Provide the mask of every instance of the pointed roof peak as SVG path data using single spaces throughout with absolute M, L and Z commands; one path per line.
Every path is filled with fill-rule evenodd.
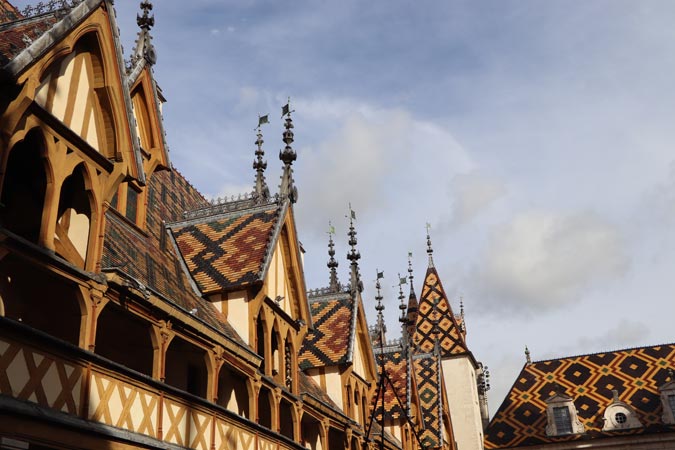
M 335 254 L 333 236 L 335 233 L 335 229 L 329 220 L 329 245 L 328 243 L 329 250 L 328 252 L 329 256 L 329 260 L 327 266 L 330 270 L 329 289 L 334 292 L 338 292 L 340 289 L 340 285 L 337 274 L 338 261 L 334 258 Z
M 427 252 L 429 260 L 429 268 L 434 267 L 433 258 L 433 250 L 430 235 L 431 224 L 427 222 L 426 224 L 427 236 L 426 234 L 427 242 L 427 248 L 426 252 Z
M 354 226 L 354 222 L 356 219 L 356 212 L 351 208 L 351 204 L 349 204 L 349 209 L 350 213 L 349 217 L 350 221 L 349 232 L 348 231 L 349 240 L 348 242 L 351 248 L 347 255 L 347 259 L 350 261 L 351 271 L 350 280 L 351 292 L 354 293 L 363 291 L 363 284 L 360 278 L 360 274 L 359 270 L 358 261 L 361 257 L 360 252 L 356 250 L 357 241 L 356 237 L 357 233 Z
M 290 110 L 290 96 L 288 102 L 282 109 L 282 119 L 285 115 L 285 120 L 283 138 L 285 145 L 284 149 L 279 152 L 279 158 L 284 164 L 280 188 L 280 196 L 282 200 L 288 198 L 294 204 L 297 200 L 298 195 L 297 190 L 294 184 L 292 165 L 297 158 L 296 152 L 292 149 L 291 145 L 294 141 L 294 134 L 292 130 L 294 127 L 292 120 L 291 113 L 295 111 Z
M 261 129 L 261 125 L 269 122 L 267 114 L 263 116 L 259 116 L 256 136 L 257 138 L 255 142 L 256 147 L 255 154 L 256 158 L 253 163 L 253 168 L 256 172 L 255 185 L 253 195 L 256 198 L 257 202 L 262 202 L 268 200 L 270 197 L 270 192 L 265 179 L 264 172 L 267 167 L 267 162 L 263 160 L 264 152 L 262 146 L 264 142 Z

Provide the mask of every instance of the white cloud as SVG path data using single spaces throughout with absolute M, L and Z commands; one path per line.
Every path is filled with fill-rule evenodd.
M 475 170 L 468 173 L 456 175 L 451 184 L 451 188 L 454 199 L 452 210 L 452 224 L 458 226 L 466 224 L 487 208 L 495 201 L 506 193 L 506 186 L 500 181 L 495 179 L 491 179 Z
M 591 289 L 599 283 L 608 281 L 623 274 L 627 269 L 629 261 L 622 236 L 614 226 L 593 213 L 580 213 L 565 215 L 560 213 L 539 211 L 525 213 L 515 216 L 511 222 L 497 227 L 492 231 L 487 246 L 478 263 L 469 276 L 467 287 L 485 305 L 530 310 L 543 310 L 554 309 L 565 304 L 578 301 L 586 289 Z

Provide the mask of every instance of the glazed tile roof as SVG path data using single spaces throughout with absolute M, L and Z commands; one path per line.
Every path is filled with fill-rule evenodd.
M 0 23 L 0 65 L 4 65 L 10 61 L 20 53 L 56 23 L 57 19 L 54 14 L 47 14 L 29 18 L 24 18 L 18 13 L 17 20 L 13 21 L 8 20 L 10 17 L 16 15 L 12 11 L 8 9 L 6 2 L 0 2 L 0 19 L 5 21 Z
M 378 365 L 382 363 L 382 357 L 384 360 L 385 370 L 393 386 L 393 387 L 387 383 L 384 396 L 386 417 L 394 420 L 400 418 L 404 414 L 401 404 L 405 405 L 407 400 L 407 370 L 406 357 L 402 349 L 400 348 L 394 350 L 386 351 L 383 353 L 378 353 L 376 357 Z M 374 406 L 378 407 L 381 405 L 377 404 Z M 377 398 L 377 403 L 381 400 Z M 379 420 L 380 414 L 377 415 Z
M 438 322 L 438 334 L 441 356 L 445 357 L 469 353 L 464 337 L 453 313 L 449 302 L 435 268 L 431 264 L 427 270 L 421 297 L 419 301 L 414 341 L 422 352 L 429 352 L 434 349 L 436 334 L 434 325 Z
M 432 353 L 421 353 L 413 356 L 413 364 L 420 408 L 420 414 L 424 423 L 424 429 L 421 434 L 421 439 L 422 443 L 429 447 L 439 447 L 439 437 L 442 431 L 442 419 L 441 410 L 442 404 L 441 379 L 442 375 L 441 362 L 440 358 L 436 355 Z
M 245 287 L 263 280 L 263 269 L 270 252 L 268 248 L 273 241 L 272 236 L 280 214 L 278 206 L 273 204 L 259 209 L 238 211 L 200 219 L 197 223 L 175 224 L 171 226 L 173 235 L 187 267 L 202 293 L 206 294 Z
M 667 382 L 669 368 L 675 368 L 675 344 L 667 344 L 535 362 L 524 366 L 507 396 L 485 431 L 485 449 L 497 449 L 575 440 L 584 440 L 614 436 L 618 434 L 639 434 L 675 431 L 675 425 L 664 425 L 661 418 L 663 412 L 658 389 Z M 546 405 L 545 401 L 561 390 L 568 396 L 572 398 L 580 420 L 585 428 L 585 433 L 560 437 L 547 437 L 545 429 L 547 422 Z M 632 407 L 643 427 L 630 430 L 607 432 L 602 431 L 604 410 L 613 400 L 612 390 L 618 391 L 619 399 Z
M 183 210 L 202 206 L 208 202 L 178 173 L 164 171 L 153 174 L 148 189 L 148 203 L 147 228 L 145 234 L 131 224 L 114 211 L 109 211 L 106 215 L 106 225 L 104 247 L 101 265 L 104 271 L 116 270 L 133 278 L 162 296 L 168 301 L 187 311 L 197 308 L 195 316 L 239 343 L 245 343 L 211 304 L 198 296 L 190 286 L 190 281 L 179 263 L 180 256 L 176 255 L 173 246 L 167 240 L 163 220 L 175 220 L 182 215 Z
M 352 352 L 348 351 L 354 346 L 354 328 L 356 316 L 355 303 L 348 292 L 343 292 L 310 300 L 310 307 L 314 328 L 308 332 L 304 339 L 299 355 L 300 368 L 304 370 L 309 368 L 343 364 L 348 363 Z

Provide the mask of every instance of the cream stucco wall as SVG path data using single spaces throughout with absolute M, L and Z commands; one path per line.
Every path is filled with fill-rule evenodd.
M 360 378 L 366 379 L 365 371 L 364 354 L 361 343 L 360 339 L 356 336 L 354 345 L 353 364 L 353 372 L 362 377 Z
M 455 438 L 459 450 L 483 450 L 483 434 L 475 372 L 472 363 L 468 357 L 460 357 L 442 361 L 444 381 Z
M 289 283 L 287 278 L 286 265 L 283 257 L 283 253 L 281 247 L 281 239 L 276 245 L 270 264 L 268 275 L 268 292 L 267 294 L 270 299 L 274 300 L 279 297 L 283 297 L 278 305 L 293 318 L 291 303 L 292 300 L 289 295 Z
M 249 314 L 248 299 L 246 291 L 235 291 L 227 295 L 227 315 L 229 324 L 234 328 L 242 339 L 250 345 L 254 345 L 249 340 Z
M 343 401 L 343 396 L 341 376 L 337 367 L 326 367 L 325 375 L 326 385 L 326 392 L 335 403 L 339 406 L 341 410 L 344 410 Z
M 94 95 L 92 88 L 93 80 L 90 80 L 91 62 L 84 54 L 77 54 L 73 52 L 62 59 L 57 68 L 49 73 L 38 87 L 35 98 L 36 102 L 51 113 L 84 139 L 94 148 L 98 150 L 99 146 L 98 132 L 96 128 L 95 112 L 92 106 L 96 104 L 90 97 Z

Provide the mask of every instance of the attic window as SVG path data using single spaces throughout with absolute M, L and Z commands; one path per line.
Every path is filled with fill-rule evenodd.
M 562 406 L 560 407 L 554 407 L 553 410 L 555 424 L 556 430 L 558 435 L 565 434 L 572 434 L 572 426 L 571 419 L 570 410 L 568 406 Z
M 604 414 L 604 425 L 602 429 L 604 431 L 622 430 L 642 427 L 641 423 L 630 405 L 619 400 L 618 392 L 614 389 L 612 403 L 607 408 Z
M 547 420 L 546 432 L 547 436 L 560 436 L 572 434 L 580 434 L 585 432 L 584 425 L 579 421 L 573 399 L 563 394 L 558 393 L 546 400 L 547 406 Z
M 663 409 L 662 421 L 666 424 L 675 424 L 675 378 L 670 370 L 669 377 L 669 381 L 659 388 Z

